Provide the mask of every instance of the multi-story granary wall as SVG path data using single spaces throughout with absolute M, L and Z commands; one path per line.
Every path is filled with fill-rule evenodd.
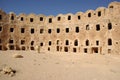
M 23 14 L 16 15 L 16 14 L 12 12 L 8 14 L 7 15 L 4 11 L 0 10 L 0 50 L 35 50 L 36 47 L 39 46 L 41 52 L 45 52 L 49 51 L 54 52 L 65 52 L 84 53 L 98 53 L 102 54 L 111 53 L 118 53 L 120 54 L 120 8 L 120 2 L 113 2 L 108 5 L 108 8 L 102 7 L 100 7 L 95 10 L 89 10 L 84 13 L 83 12 L 79 12 L 75 14 L 73 14 L 69 13 L 64 15 L 60 14 L 56 16 L 46 16 L 41 14 L 39 15 L 31 14 L 27 15 L 22 13 Z

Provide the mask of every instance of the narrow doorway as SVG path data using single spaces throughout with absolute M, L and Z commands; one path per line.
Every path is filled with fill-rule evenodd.
M 50 51 L 50 47 L 48 47 L 48 51 Z
M 57 51 L 59 51 L 59 46 L 55 47 L 57 48 Z
M 25 50 L 26 49 L 25 46 L 22 46 L 22 50 Z
M 84 48 L 84 53 L 87 53 L 88 51 L 88 49 L 86 48 Z
M 34 47 L 30 47 L 32 51 L 33 49 L 34 51 Z
M 0 45 L 0 50 L 2 50 L 2 45 Z
M 67 52 L 68 52 L 68 47 L 64 47 L 64 51 Z
M 73 48 L 73 52 L 77 52 L 77 49 L 75 48 Z
M 9 49 L 11 50 L 14 50 L 14 45 L 9 45 Z
M 99 51 L 98 52 L 98 47 L 92 47 L 92 53 L 98 53 Z

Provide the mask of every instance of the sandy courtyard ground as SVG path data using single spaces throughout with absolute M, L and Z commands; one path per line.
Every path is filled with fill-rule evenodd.
M 40 53 L 40 54 L 34 51 L 29 51 L 31 52 L 25 51 L 0 51 L 0 68 L 1 68 L 6 65 L 16 70 L 16 74 L 12 77 L 8 76 L 9 75 L 0 74 L 0 80 L 120 80 L 120 55 L 111 55 L 109 54 L 105 55 L 95 54 L 91 54 L 67 53 Z M 16 53 L 20 54 L 24 57 L 22 58 L 15 58 L 12 56 Z

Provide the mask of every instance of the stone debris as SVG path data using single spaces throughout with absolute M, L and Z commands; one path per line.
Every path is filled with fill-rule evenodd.
M 19 54 L 14 54 L 13 57 L 16 58 L 23 58 L 23 56 Z
M 0 74 L 6 74 L 10 76 L 11 77 L 15 75 L 16 71 L 17 70 L 14 70 L 10 67 L 6 66 L 1 69 L 0 70 Z

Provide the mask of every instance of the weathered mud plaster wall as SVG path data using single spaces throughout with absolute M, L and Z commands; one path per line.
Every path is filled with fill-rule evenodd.
M 89 10 L 84 13 L 82 12 L 78 12 L 75 14 L 67 13 L 69 14 L 59 14 L 56 16 L 47 16 L 40 14 L 41 15 L 36 15 L 32 13 L 28 15 L 24 14 L 24 13 L 17 15 L 15 13 L 11 12 L 7 14 L 2 10 L 0 10 L 0 50 L 35 50 L 36 47 L 39 46 L 41 52 L 45 52 L 49 51 L 54 52 L 65 52 L 84 53 L 91 53 L 108 54 L 106 53 L 120 54 L 120 6 L 120 2 L 113 2 L 108 5 L 108 8 L 102 7 L 100 7 L 95 10 Z

